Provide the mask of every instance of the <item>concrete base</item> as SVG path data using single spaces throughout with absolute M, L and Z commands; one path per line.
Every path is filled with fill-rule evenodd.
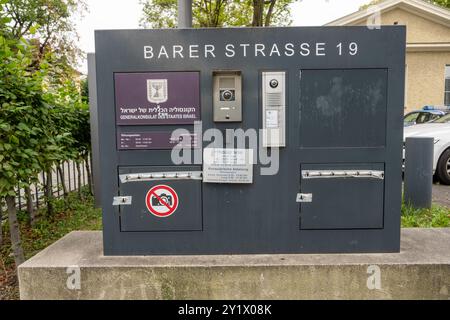
M 404 229 L 402 233 L 401 253 L 392 254 L 274 255 L 191 256 L 104 257 L 102 247 L 102 236 L 100 232 L 73 232 L 47 248 L 20 266 L 18 270 L 21 299 L 450 299 L 450 229 Z

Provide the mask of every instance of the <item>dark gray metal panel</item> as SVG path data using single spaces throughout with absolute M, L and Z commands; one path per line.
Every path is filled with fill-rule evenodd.
M 384 200 L 384 179 L 380 179 L 372 177 L 331 177 L 329 178 L 301 179 L 300 188 L 301 193 L 312 193 L 312 202 L 308 203 L 302 203 L 300 207 L 301 218 L 300 225 L 300 229 L 379 229 L 383 228 Z M 354 163 L 352 164 L 323 164 L 317 165 L 311 164 L 301 165 L 301 170 L 320 170 L 324 171 L 343 170 L 373 170 L 384 171 L 384 164 L 366 164 Z
M 394 252 L 399 250 L 400 226 L 403 92 L 404 84 L 405 28 L 400 26 L 387 26 L 376 31 L 363 27 L 199 29 L 195 30 L 180 30 L 96 31 L 97 80 L 100 135 L 100 151 L 102 167 L 102 203 L 104 222 L 104 254 L 181 254 L 339 252 Z M 262 116 L 260 112 L 261 73 L 264 69 L 287 71 L 287 147 L 280 150 L 280 170 L 278 176 L 259 176 L 260 165 L 254 165 L 254 183 L 249 185 L 202 184 L 203 231 L 149 232 L 121 232 L 119 208 L 112 206 L 112 197 L 118 195 L 119 187 L 117 176 L 119 166 L 138 166 L 171 165 L 170 150 L 156 150 L 116 151 L 116 130 L 124 130 L 128 127 L 115 128 L 113 73 L 118 72 L 178 71 L 200 71 L 202 121 L 204 129 L 216 127 L 221 130 L 229 128 L 260 128 Z M 385 145 L 352 147 L 319 148 L 315 147 L 300 148 L 300 70 L 387 69 L 386 122 Z M 299 204 L 295 201 L 299 188 L 299 166 L 325 163 L 385 163 L 385 175 L 384 224 L 382 229 L 299 230 Z M 212 74 L 214 70 L 238 70 L 242 71 L 243 105 L 243 121 L 239 123 L 214 123 L 212 112 Z M 241 55 L 231 58 L 225 57 L 223 49 L 226 43 L 264 44 L 269 49 L 274 41 L 280 44 L 306 42 L 313 44 L 320 42 L 326 43 L 327 52 L 325 56 L 301 56 L 298 52 L 292 57 Z M 215 58 L 147 60 L 143 58 L 143 45 L 169 45 L 214 44 L 218 50 Z M 353 56 L 339 55 L 335 48 L 340 43 L 358 42 L 359 53 Z M 174 127 L 162 125 L 157 130 L 174 129 Z M 143 126 L 147 131 L 155 128 Z M 183 128 L 193 129 L 187 125 Z
M 404 196 L 405 202 L 416 208 L 431 208 L 432 200 L 433 161 L 434 147 L 434 139 L 431 137 L 415 137 L 405 139 L 405 166 L 404 189 Z
M 99 148 L 99 131 L 98 118 L 97 95 L 96 70 L 95 65 L 95 53 L 87 53 L 88 69 L 88 75 L 89 97 L 90 122 L 91 140 L 92 172 L 92 176 L 94 192 L 94 203 L 95 207 L 101 207 L 100 177 Z
M 387 98 L 386 94 L 387 86 L 387 69 L 360 69 L 332 70 L 301 70 L 301 100 L 300 147 L 305 148 L 338 148 L 351 147 L 355 148 L 384 147 L 386 139 L 386 116 Z
M 202 231 L 202 182 L 198 180 L 159 180 L 154 181 L 143 181 L 120 183 L 120 196 L 132 196 L 132 205 L 120 206 L 121 224 L 121 231 L 125 232 L 146 231 Z M 176 211 L 169 216 L 165 217 L 159 217 L 152 214 L 146 206 L 146 196 L 149 190 L 160 185 L 168 186 L 174 190 L 178 196 Z M 155 166 L 153 167 L 123 167 L 119 168 L 119 174 L 136 173 L 168 172 L 181 171 L 185 170 L 190 171 L 199 171 L 202 167 L 193 167 L 179 166 L 175 167 L 165 166 Z M 175 206 L 174 199 L 169 198 L 168 203 L 169 206 Z M 163 191 L 167 196 L 172 197 L 168 192 Z M 162 205 L 158 206 L 165 209 Z

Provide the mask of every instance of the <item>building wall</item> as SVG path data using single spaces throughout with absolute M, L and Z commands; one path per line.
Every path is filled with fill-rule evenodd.
M 444 92 L 445 66 L 450 64 L 450 52 L 408 52 L 406 56 L 406 91 L 405 112 L 421 108 L 426 105 L 437 105 L 442 106 L 444 103 Z
M 450 28 L 438 23 L 433 22 L 429 20 L 401 9 L 396 8 L 381 15 L 382 24 L 389 25 L 393 25 L 395 21 L 400 25 L 407 25 L 407 43 L 450 43 Z
M 444 103 L 445 66 L 450 64 L 450 51 L 433 51 L 413 52 L 408 50 L 406 57 L 405 112 L 419 109 L 426 105 L 435 105 L 442 106 Z M 397 8 L 382 13 L 381 18 L 382 25 L 393 25 L 395 21 L 400 25 L 407 25 L 407 44 L 420 43 L 445 43 L 450 44 L 450 28 L 443 25 L 424 18 L 418 15 L 402 9 Z M 366 25 L 366 20 L 362 20 L 351 24 L 358 25 Z

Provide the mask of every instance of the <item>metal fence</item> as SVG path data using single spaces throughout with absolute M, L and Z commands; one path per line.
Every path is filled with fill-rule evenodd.
M 51 187 L 52 193 L 55 198 L 61 198 L 64 194 L 62 185 L 64 182 L 67 192 L 70 192 L 78 190 L 78 172 L 76 164 L 74 161 L 64 161 L 60 166 L 64 179 L 61 179 L 61 174 L 57 172 L 57 168 L 55 165 L 51 171 Z M 31 184 L 30 189 L 34 209 L 39 209 L 40 207 L 45 206 L 45 183 L 48 179 L 46 172 L 41 172 L 38 176 L 38 182 Z M 17 187 L 16 206 L 18 210 L 26 209 L 27 203 L 25 189 Z M 80 181 L 82 187 L 89 184 L 88 180 L 89 178 L 87 167 L 87 163 L 84 161 L 79 165 L 80 171 Z M 4 206 L 1 210 L 5 213 L 6 209 Z M 6 214 L 3 214 L 3 219 L 6 219 Z M 92 168 L 91 163 L 89 163 L 89 167 Z M 91 161 L 90 156 L 87 161 Z

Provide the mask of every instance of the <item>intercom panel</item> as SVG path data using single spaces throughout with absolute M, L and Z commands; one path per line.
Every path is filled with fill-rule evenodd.
M 285 118 L 286 110 L 286 72 L 282 71 L 275 72 L 271 71 L 269 72 L 262 72 L 262 108 L 263 130 L 263 147 L 286 147 L 286 122 Z
M 242 88 L 241 71 L 217 71 L 213 73 L 213 102 L 214 122 L 238 122 L 242 121 Z

